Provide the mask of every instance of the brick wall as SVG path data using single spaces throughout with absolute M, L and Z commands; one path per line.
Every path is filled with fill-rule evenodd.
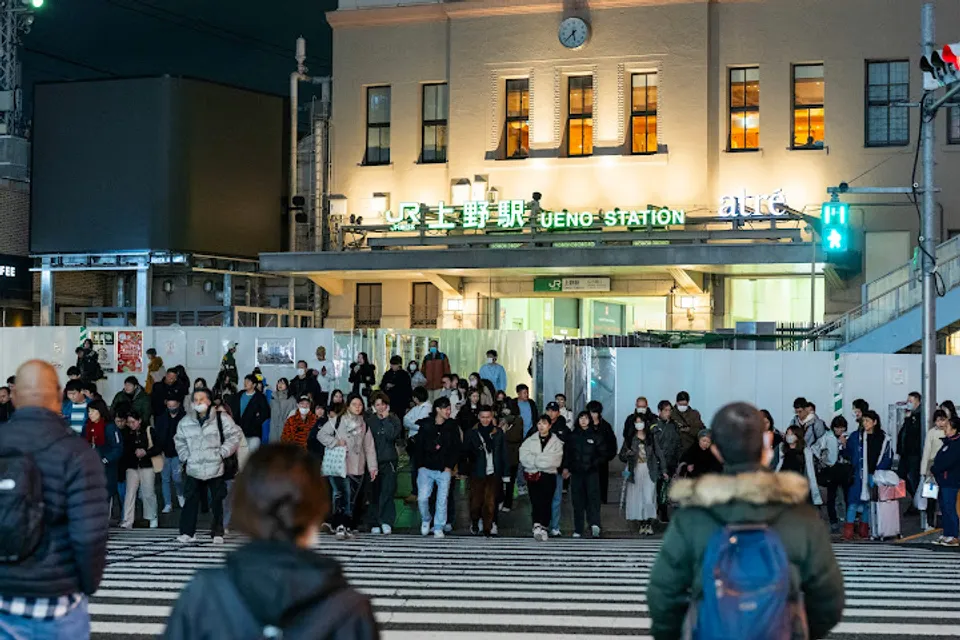
M 30 201 L 29 184 L 7 180 L 0 180 L 0 226 L 4 231 L 0 236 L 0 253 L 26 256 L 29 252 L 29 221 Z

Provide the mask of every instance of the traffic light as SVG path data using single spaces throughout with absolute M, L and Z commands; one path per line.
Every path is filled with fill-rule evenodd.
M 44 4 L 44 0 L 20 0 L 23 5 L 37 9 L 41 8 Z
M 849 205 L 841 202 L 827 202 L 822 205 L 821 215 L 822 229 L 822 247 L 825 252 L 832 253 L 841 253 L 849 250 Z
M 924 90 L 934 90 L 960 81 L 960 61 L 957 56 L 960 52 L 960 43 L 945 45 L 942 49 L 933 51 L 930 56 L 922 56 L 920 60 L 920 68 L 924 75 Z

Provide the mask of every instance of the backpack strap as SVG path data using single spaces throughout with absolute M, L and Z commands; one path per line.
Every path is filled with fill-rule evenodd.
M 222 419 L 221 412 L 214 409 L 216 414 L 216 418 L 220 439 L 221 446 L 224 442 L 224 436 Z

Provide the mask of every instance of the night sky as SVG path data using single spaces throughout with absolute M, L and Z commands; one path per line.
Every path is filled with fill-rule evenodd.
M 22 57 L 25 95 L 28 102 L 34 82 L 42 82 L 166 74 L 189 76 L 284 95 L 289 93 L 289 73 L 295 69 L 294 51 L 296 38 L 301 35 L 307 39 L 309 73 L 319 75 L 330 71 L 330 32 L 323 13 L 336 7 L 336 0 L 49 0 L 39 11 L 31 32 L 25 36 Z M 302 84 L 302 92 L 311 88 Z

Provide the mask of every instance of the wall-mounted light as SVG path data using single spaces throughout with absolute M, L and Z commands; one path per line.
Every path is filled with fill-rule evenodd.
M 485 201 L 487 192 L 488 183 L 487 176 L 483 175 L 475 175 L 471 189 L 471 201 Z
M 680 298 L 679 305 L 681 309 L 695 310 L 696 306 L 696 297 L 692 296 L 681 296 Z
M 168 294 L 172 293 L 174 289 L 174 284 L 171 279 L 165 279 L 162 284 L 163 291 Z
M 204 292 L 209 293 L 214 290 L 214 284 L 212 280 L 206 279 L 203 284 L 203 288 Z
M 463 310 L 463 300 L 458 298 L 449 298 L 446 302 L 447 310 L 453 312 L 459 312 Z
M 454 181 L 451 187 L 451 204 L 454 206 L 462 206 L 466 201 L 470 199 L 472 186 L 470 180 L 465 178 L 461 178 Z
M 390 209 L 390 194 L 385 192 L 374 192 L 371 203 L 373 213 L 381 215 Z

